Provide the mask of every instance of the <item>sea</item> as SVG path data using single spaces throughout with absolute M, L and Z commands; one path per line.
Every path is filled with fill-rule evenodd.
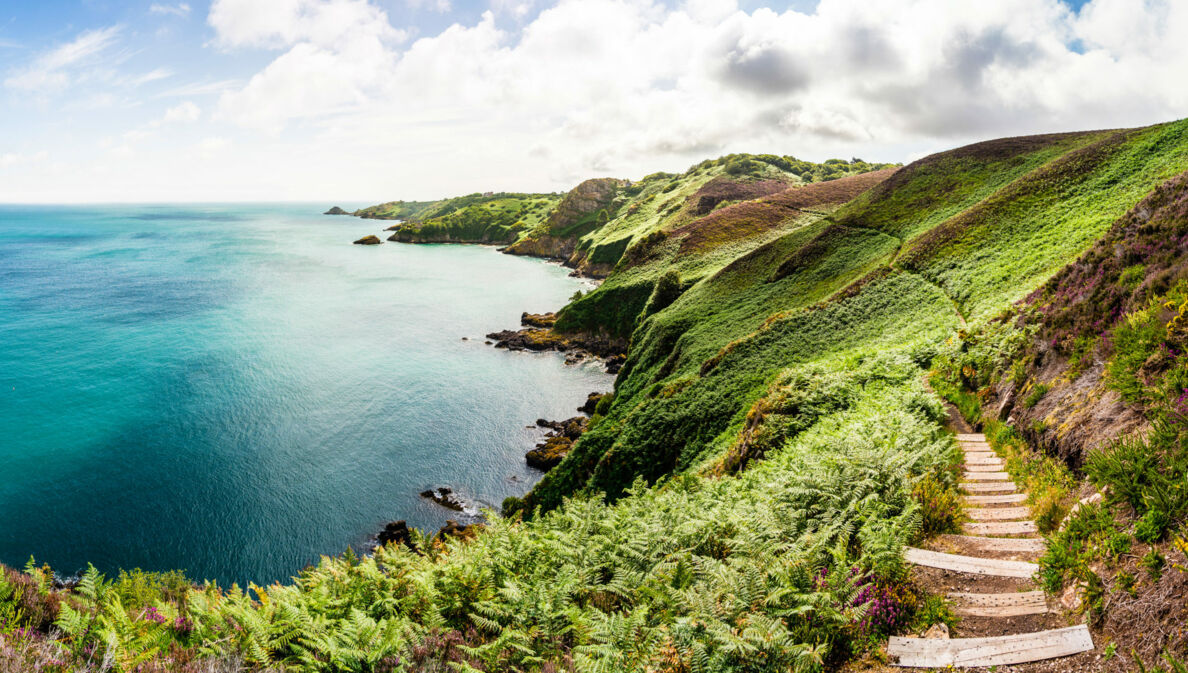
M 223 585 L 285 581 L 323 556 L 367 548 L 373 535 L 394 519 L 433 533 L 449 519 L 471 522 L 510 495 L 523 495 L 542 475 L 524 464 L 524 454 L 542 435 L 534 420 L 571 418 L 590 392 L 610 390 L 613 380 L 596 362 L 568 366 L 557 353 L 508 352 L 484 343 L 487 332 L 518 328 L 520 313 L 556 310 L 588 284 L 558 265 L 470 245 L 351 245 L 364 234 L 380 234 L 386 222 L 320 214 L 326 204 L 0 206 L 0 563 L 21 568 L 31 557 L 68 578 L 92 564 L 109 576 L 121 569 L 183 570 L 194 580 L 215 580 Z M 467 506 L 458 513 L 418 495 L 438 486 L 451 488 Z

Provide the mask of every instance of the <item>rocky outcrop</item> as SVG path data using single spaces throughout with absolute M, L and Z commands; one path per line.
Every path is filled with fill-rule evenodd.
M 324 215 L 351 215 L 352 213 L 341 208 L 342 207 L 334 206 L 324 213 Z
M 506 254 L 540 257 L 559 261 L 575 269 L 578 274 L 598 278 L 607 277 L 614 265 L 594 265 L 587 262 L 585 252 L 577 250 L 578 238 L 613 217 L 614 201 L 621 188 L 627 185 L 626 181 L 613 178 L 597 178 L 583 182 L 567 193 L 547 219 L 545 231 L 521 239 L 502 249 Z
M 521 324 L 528 327 L 547 328 L 551 328 L 555 323 L 557 318 L 555 313 L 551 313 L 534 314 L 523 312 L 521 316 Z
M 547 471 L 559 464 L 572 448 L 573 440 L 563 436 L 554 436 L 547 439 L 525 454 L 526 463 L 531 467 L 543 471 Z
M 551 428 L 544 440 L 526 454 L 525 459 L 529 466 L 543 471 L 547 471 L 559 464 L 572 448 L 574 443 L 588 428 L 589 419 L 585 417 L 576 417 L 563 421 L 550 421 L 540 418 L 536 422 L 539 427 Z
M 388 523 L 382 531 L 377 535 L 377 542 L 379 546 L 386 546 L 392 544 L 403 544 L 409 549 L 414 552 L 418 552 L 416 545 L 411 536 L 411 530 L 407 525 L 406 521 L 401 520 Z
M 598 211 L 608 208 L 620 189 L 627 185 L 626 181 L 613 178 L 596 178 L 584 181 L 569 191 L 550 215 L 548 221 L 548 227 L 551 232 L 563 231 L 591 216 L 597 217 Z
M 577 410 L 592 416 L 596 410 L 598 405 L 603 399 L 611 396 L 611 393 L 603 393 L 593 392 L 588 395 L 586 402 Z
M 464 504 L 453 494 L 452 489 L 445 487 L 439 488 L 426 490 L 420 493 L 421 497 L 431 500 L 442 506 L 455 511 L 464 511 Z
M 436 542 L 443 542 L 448 538 L 455 538 L 465 540 L 473 540 L 477 535 L 485 526 L 481 523 L 465 524 L 460 524 L 455 520 L 449 519 L 436 535 Z
M 382 243 L 382 242 L 377 236 L 373 235 L 369 235 L 354 241 L 354 244 L 361 245 L 378 245 Z
M 608 373 L 617 373 L 626 359 L 625 355 L 627 344 L 624 340 L 611 338 L 603 335 L 557 333 L 551 326 L 556 318 L 555 314 L 531 314 L 524 312 L 520 319 L 525 328 L 518 330 L 506 330 L 486 334 L 487 339 L 494 342 L 494 347 L 515 351 L 554 351 L 567 353 L 566 364 L 573 364 L 588 358 L 600 358 L 604 360 Z

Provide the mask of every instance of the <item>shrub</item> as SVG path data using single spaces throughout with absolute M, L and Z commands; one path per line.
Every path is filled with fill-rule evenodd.
M 934 474 L 928 474 L 918 482 L 913 489 L 913 497 L 920 506 L 922 514 L 922 533 L 926 537 L 947 533 L 959 533 L 964 519 L 961 497 L 954 486 L 951 479 L 945 480 Z
M 1110 511 L 1098 504 L 1089 504 L 1081 507 L 1069 517 L 1064 528 L 1049 538 L 1047 549 L 1039 561 L 1041 584 L 1046 592 L 1059 593 L 1067 580 L 1078 580 L 1093 581 L 1094 574 L 1089 570 L 1089 563 L 1099 560 L 1113 560 L 1130 549 L 1131 541 L 1129 536 L 1119 530 Z

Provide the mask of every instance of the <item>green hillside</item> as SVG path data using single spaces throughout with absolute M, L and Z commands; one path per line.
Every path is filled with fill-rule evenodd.
M 876 651 L 885 638 L 949 619 L 941 599 L 912 584 L 901 556 L 904 546 L 957 525 L 957 446 L 944 428 L 945 408 L 925 378 L 1004 443 L 1025 432 L 983 415 L 994 395 L 1015 385 L 1020 409 L 1040 385 L 1059 391 L 1050 363 L 1066 374 L 1089 349 L 1101 360 L 1100 379 L 1161 431 L 1144 446 L 1160 459 L 1142 464 L 1133 444 L 1120 444 L 1087 461 L 1090 475 L 1147 520 L 1142 535 L 1168 543 L 1188 518 L 1183 390 L 1188 392 L 1184 210 L 1188 164 L 1188 120 L 1139 129 L 1003 139 L 940 153 L 901 168 L 835 160 L 818 165 L 770 155 L 734 155 L 633 182 L 599 177 L 564 195 L 475 195 L 440 202 L 385 204 L 356 214 L 405 220 L 395 240 L 504 243 L 511 253 L 557 257 L 606 281 L 559 311 L 557 331 L 609 335 L 629 347 L 611 399 L 601 404 L 571 453 L 522 499 L 511 498 L 485 529 L 467 539 L 414 536 L 410 547 L 394 543 L 363 559 L 350 552 L 304 571 L 290 584 L 261 588 L 189 587 L 175 576 L 126 575 L 106 580 L 91 571 L 74 590 L 54 590 L 46 569 L 6 570 L 0 583 L 0 630 L 17 645 L 0 650 L 0 670 L 98 670 L 95 661 L 111 661 L 118 671 L 201 670 L 213 661 L 242 663 L 250 670 L 373 671 L 830 671 Z M 1100 550 L 1059 535 L 1043 566 L 1049 589 L 1086 577 Z

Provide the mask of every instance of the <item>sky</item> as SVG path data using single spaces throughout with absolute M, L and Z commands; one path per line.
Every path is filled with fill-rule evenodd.
M 817 161 L 835 157 L 900 163 L 977 140 L 1035 133 L 1144 125 L 1188 117 L 1188 3 L 1183 0 L 701 0 L 144 0 L 0 0 L 0 201 L 24 203 L 256 201 L 318 201 L 350 207 L 397 199 L 429 199 L 480 191 L 561 191 L 593 176 L 637 177 L 660 170 L 678 172 L 706 158 L 734 152 L 776 153 Z

